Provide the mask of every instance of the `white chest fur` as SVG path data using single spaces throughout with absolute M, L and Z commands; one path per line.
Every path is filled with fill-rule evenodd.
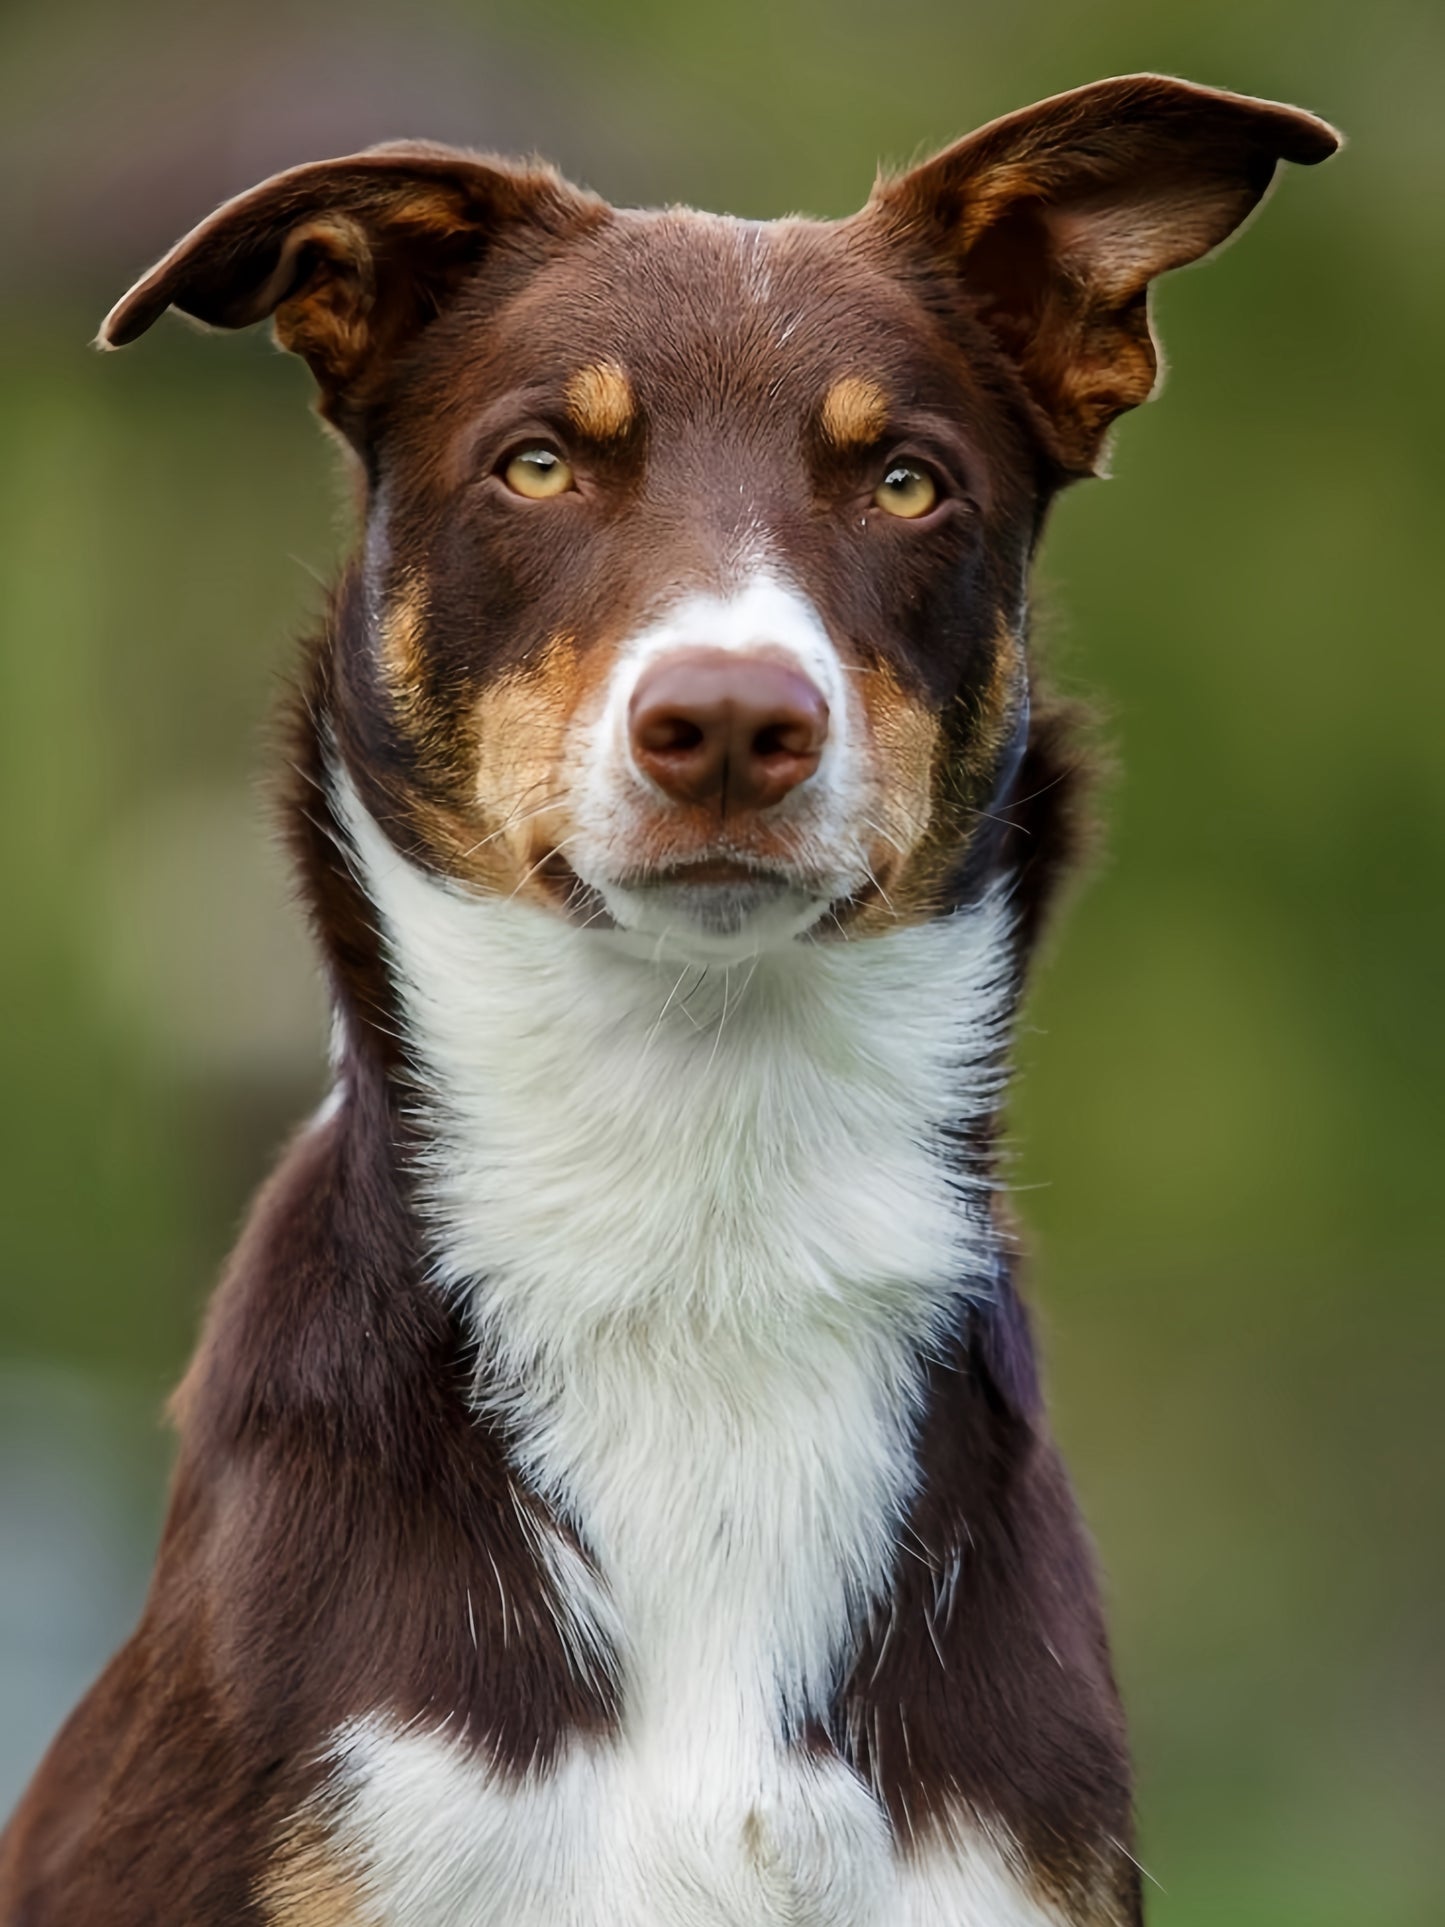
M 894 1851 L 880 1809 L 860 1782 L 835 1762 L 819 1766 L 769 1750 L 740 1756 L 703 1734 L 692 1748 L 657 1752 L 626 1737 L 605 1747 L 577 1747 L 557 1770 L 517 1783 L 503 1782 L 445 1738 L 368 1722 L 339 1737 L 335 1849 L 359 1869 L 369 1911 L 346 1927 L 1067 1927 L 1063 1916 L 1039 1896 L 1013 1862 L 1006 1843 L 963 1821 L 916 1856 Z
M 339 1737 L 344 1827 L 389 1927 L 748 1923 L 835 1927 L 962 1918 L 1011 1924 L 1043 1919 L 978 1835 L 925 1865 L 900 1861 L 873 1793 L 838 1761 L 812 1762 L 789 1742 L 834 1689 L 849 1637 L 886 1585 L 911 1484 L 917 1348 L 987 1264 L 987 1201 L 959 1170 L 948 1130 L 990 1105 L 1007 1006 L 1006 915 L 997 900 L 951 920 L 864 942 L 796 945 L 705 975 L 614 933 L 579 932 L 531 907 L 463 897 L 404 863 L 351 796 L 345 802 L 357 862 L 397 969 L 430 1149 L 424 1184 L 440 1288 L 465 1295 L 480 1342 L 486 1395 L 510 1421 L 522 1472 L 569 1522 L 595 1562 L 595 1581 L 554 1546 L 575 1623 L 604 1637 L 621 1656 L 623 1730 L 520 1784 L 499 1779 L 442 1738 L 368 1722 Z M 995 1881 L 1010 1911 L 980 1908 L 978 1880 Z

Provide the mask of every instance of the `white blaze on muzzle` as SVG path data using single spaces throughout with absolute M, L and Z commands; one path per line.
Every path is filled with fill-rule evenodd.
M 735 951 L 786 938 L 810 926 L 832 900 L 862 886 L 868 879 L 860 814 L 870 782 L 864 759 L 865 730 L 852 679 L 817 610 L 804 594 L 772 576 L 757 574 L 733 595 L 692 594 L 680 600 L 624 643 L 605 686 L 600 707 L 582 727 L 576 749 L 573 819 L 578 828 L 568 858 L 580 877 L 599 891 L 619 924 L 658 935 L 667 931 Z M 640 765 L 634 750 L 631 719 L 638 687 L 659 662 L 684 664 L 690 651 L 715 660 L 719 654 L 766 658 L 804 677 L 826 704 L 827 730 L 813 771 L 766 811 L 767 840 L 777 840 L 779 855 L 759 855 L 758 822 L 739 824 L 720 812 L 717 828 L 697 858 L 736 858 L 759 869 L 757 886 L 645 884 L 676 809 Z

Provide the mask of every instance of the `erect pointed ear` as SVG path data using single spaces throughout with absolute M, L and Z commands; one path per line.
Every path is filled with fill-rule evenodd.
M 1233 232 L 1264 196 L 1280 159 L 1314 165 L 1335 152 L 1341 137 L 1323 121 L 1294 108 L 1148 75 L 1104 81 L 1051 99 L 992 123 L 899 178 L 881 180 L 861 219 L 882 221 L 896 237 L 950 256 L 981 319 L 1014 362 L 1046 421 L 1060 462 L 1072 474 L 1093 471 L 1110 421 L 1151 394 L 1158 366 L 1147 310 L 1151 279 L 1203 256 Z
M 281 174 L 223 205 L 176 245 L 113 309 L 100 328 L 99 344 L 117 348 L 139 337 L 170 306 L 210 326 L 240 328 L 274 315 L 277 341 L 306 358 L 320 385 L 322 411 L 353 433 L 385 360 L 435 314 L 505 226 L 523 223 L 558 237 L 603 218 L 606 204 L 573 188 L 548 169 L 519 167 L 431 143 L 391 143 L 348 158 L 304 165 Z

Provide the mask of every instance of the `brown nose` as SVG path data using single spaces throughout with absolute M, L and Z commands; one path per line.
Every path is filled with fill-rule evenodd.
M 643 672 L 630 703 L 629 718 L 632 751 L 639 768 L 674 800 L 693 803 L 720 801 L 721 809 L 763 809 L 775 804 L 816 770 L 827 737 L 829 712 L 825 697 L 804 672 L 774 659 L 699 648 L 658 660 Z

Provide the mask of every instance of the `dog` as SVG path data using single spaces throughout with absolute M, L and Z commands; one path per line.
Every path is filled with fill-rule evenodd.
M 1280 161 L 1320 163 L 1339 137 L 1293 108 L 1146 75 L 1098 83 L 1007 116 L 876 188 L 862 213 L 837 223 L 616 210 L 546 169 L 410 142 L 290 170 L 221 207 L 120 301 L 100 340 L 128 344 L 169 308 L 220 329 L 272 319 L 360 475 L 364 529 L 298 690 L 285 822 L 334 998 L 334 1090 L 258 1197 L 174 1405 L 180 1456 L 143 1621 L 53 1743 L 0 1851 L 0 1917 L 11 1927 L 239 1923 L 284 1927 L 1099 1927 L 1142 1920 L 1126 1739 L 1085 1535 L 1046 1425 L 996 1158 L 1009 1032 L 1049 904 L 1079 845 L 1084 759 L 1076 716 L 1049 695 L 1026 646 L 1029 567 L 1055 492 L 1098 468 L 1109 425 L 1155 385 L 1149 284 L 1224 242 L 1263 197 Z

